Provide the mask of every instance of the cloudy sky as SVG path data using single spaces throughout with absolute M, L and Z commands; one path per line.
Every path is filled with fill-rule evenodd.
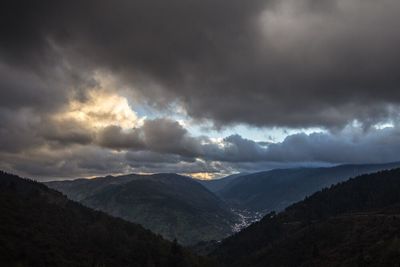
M 202 178 L 212 178 L 232 173 L 302 165 L 328 165 L 346 163 L 380 163 L 400 160 L 400 15 L 400 0 L 390 0 L 123 0 L 37 1 L 5 0 L 0 11 L 0 169 L 43 180 L 127 173 L 179 172 Z

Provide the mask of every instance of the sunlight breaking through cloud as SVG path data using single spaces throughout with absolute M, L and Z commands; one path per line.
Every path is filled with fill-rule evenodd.
M 112 125 L 118 126 L 124 129 L 132 128 L 141 124 L 141 121 L 133 109 L 130 106 L 127 99 L 115 93 L 111 93 L 106 91 L 93 91 L 88 92 L 88 98 L 83 101 L 74 100 L 70 102 L 67 110 L 60 114 L 55 115 L 55 118 L 59 120 L 72 119 L 85 124 L 96 129 L 103 128 Z

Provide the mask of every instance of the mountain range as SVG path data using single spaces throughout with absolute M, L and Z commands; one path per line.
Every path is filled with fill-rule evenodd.
M 341 165 L 332 167 L 314 168 L 303 168 L 281 169 L 242 175 L 240 174 L 213 181 L 202 181 L 201 183 L 216 194 L 227 203 L 234 207 L 264 214 L 274 211 L 281 211 L 291 204 L 303 200 L 304 198 L 321 189 L 329 186 L 349 179 L 358 175 L 396 168 L 400 168 L 400 162 L 393 162 L 395 163 L 379 164 L 349 165 Z
M 191 178 L 175 174 L 134 175 L 114 176 L 91 179 L 79 179 L 71 181 L 51 182 L 45 184 L 67 195 L 70 199 L 78 201 L 88 207 L 105 212 L 113 216 L 122 218 L 131 222 L 138 223 L 170 240 L 177 239 L 180 244 L 191 245 L 201 241 L 218 240 L 222 239 L 233 233 L 232 227 L 239 219 L 221 199 Z
M 264 172 L 235 174 L 221 179 L 208 181 L 197 180 L 176 174 L 164 173 L 149 175 L 140 175 L 134 174 L 119 176 L 109 176 L 90 179 L 78 179 L 70 181 L 57 181 L 45 183 L 46 185 L 63 193 L 69 198 L 79 202 L 86 206 L 132 222 L 137 223 L 169 240 L 177 239 L 180 244 L 191 246 L 199 242 L 221 240 L 259 220 L 266 214 L 272 211 L 282 211 L 288 206 L 323 188 L 361 174 L 400 167 L 400 163 L 388 163 L 389 164 L 342 165 L 333 167 L 278 169 Z
M 400 168 L 360 176 L 332 185 L 312 194 L 301 201 L 290 205 L 280 212 L 269 212 L 259 221 L 220 241 L 203 242 L 191 248 L 208 255 L 204 257 L 196 255 L 179 245 L 176 240 L 170 242 L 136 224 L 94 210 L 68 199 L 64 195 L 37 182 L 6 173 L 0 171 L 0 266 L 165 266 L 188 267 L 193 266 L 244 267 L 279 266 L 283 267 L 336 266 L 400 266 Z M 232 214 L 222 214 L 228 209 L 223 201 L 200 184 L 190 178 L 173 174 L 159 174 L 151 176 L 131 175 L 115 177 L 109 176 L 90 180 L 84 179 L 49 183 L 52 187 L 61 186 L 71 190 L 71 197 L 106 209 L 108 204 L 119 212 L 129 212 L 127 208 L 144 205 L 147 201 L 160 212 L 164 208 L 173 213 L 167 220 L 182 220 L 178 211 L 193 212 L 192 217 L 208 210 L 210 218 L 220 212 L 222 216 L 232 216 Z M 196 233 L 198 226 L 192 221 L 192 231 Z M 349 166 L 335 168 L 340 173 Z M 181 207 L 181 201 L 186 201 L 188 206 Z M 146 196 L 144 192 L 150 192 L 155 195 Z M 94 193 L 89 197 L 85 197 L 89 192 Z M 106 213 L 113 213 L 113 208 Z M 209 205 L 220 205 L 214 208 Z

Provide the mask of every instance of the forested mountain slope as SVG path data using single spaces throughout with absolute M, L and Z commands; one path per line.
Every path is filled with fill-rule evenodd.
M 361 176 L 320 191 L 302 201 L 287 208 L 284 212 L 278 214 L 270 213 L 259 222 L 252 225 L 241 232 L 225 240 L 212 254 L 224 266 L 400 266 L 400 169 Z
M 0 266 L 9 266 L 44 267 L 49 266 L 111 266 L 209 266 L 202 259 L 189 253 L 176 244 L 169 242 L 138 225 L 107 215 L 102 212 L 92 210 L 68 199 L 60 193 L 49 188 L 42 184 L 13 175 L 0 172 Z
M 216 193 L 228 203 L 235 207 L 266 213 L 273 211 L 280 211 L 291 204 L 301 200 L 315 192 L 325 187 L 341 182 L 358 175 L 384 170 L 396 168 L 400 168 L 400 162 L 395 163 L 381 164 L 349 165 L 342 165 L 333 167 L 315 168 L 278 169 L 264 172 L 256 173 L 238 177 L 228 184 L 221 190 Z
M 158 233 L 171 240 L 175 238 L 182 244 L 189 245 L 202 241 L 219 240 L 232 234 L 232 227 L 237 219 L 235 214 L 214 194 L 192 179 L 175 174 L 156 174 L 152 175 L 131 175 L 115 177 L 110 176 L 102 178 L 55 182 L 47 183 L 47 185 L 66 194 L 70 198 L 78 201 L 87 206 L 107 213 L 114 216 L 123 218 L 129 221 L 141 224 L 146 228 Z

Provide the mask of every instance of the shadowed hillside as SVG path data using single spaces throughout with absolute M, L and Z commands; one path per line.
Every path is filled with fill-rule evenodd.
M 273 213 L 267 215 L 259 222 L 252 225 L 241 232 L 225 240 L 212 254 L 220 262 L 225 266 L 400 266 L 400 168 L 392 171 L 387 171 L 361 176 L 320 191 L 300 202 L 289 207 L 283 212 L 277 215 Z
M 196 179 L 196 180 L 212 192 L 217 193 L 227 187 L 231 184 L 233 184 L 233 181 L 243 176 L 248 175 L 247 173 L 240 173 L 236 174 L 233 174 L 222 178 L 209 180 L 200 180 Z
M 351 165 L 342 165 L 334 167 L 322 168 L 306 168 L 280 169 L 240 176 L 232 180 L 216 193 L 228 203 L 238 208 L 267 213 L 273 211 L 280 211 L 288 206 L 321 189 L 356 176 L 363 174 L 400 167 L 400 162 L 395 163 L 381 164 Z
M 154 175 L 131 175 L 115 177 L 110 176 L 102 178 L 90 179 L 82 179 L 71 181 L 51 182 L 47 185 L 66 194 L 70 198 L 92 208 L 103 211 L 113 216 L 120 217 L 132 222 L 138 223 L 170 240 L 176 239 L 181 243 L 186 245 L 209 240 L 218 240 L 226 237 L 232 233 L 232 226 L 236 221 L 236 217 L 225 204 L 218 197 L 190 178 L 174 174 L 156 174 Z
M 28 267 L 61 266 L 154 266 L 209 266 L 203 260 L 187 252 L 175 243 L 169 242 L 137 225 L 112 217 L 101 212 L 95 211 L 69 200 L 60 193 L 48 188 L 44 185 L 30 180 L 22 179 L 16 176 L 0 172 L 0 266 L 24 266 Z

